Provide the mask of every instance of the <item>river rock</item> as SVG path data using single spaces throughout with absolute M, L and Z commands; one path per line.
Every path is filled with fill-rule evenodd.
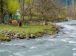
M 20 37 L 20 33 L 16 33 L 14 36 L 14 38 L 19 38 Z
M 20 34 L 21 35 L 17 38 L 22 39 L 26 38 L 24 35 Z
M 31 37 L 30 36 L 30 34 L 26 34 L 26 38 L 28 41 Z
M 30 34 L 31 39 L 35 39 L 37 37 L 33 34 Z

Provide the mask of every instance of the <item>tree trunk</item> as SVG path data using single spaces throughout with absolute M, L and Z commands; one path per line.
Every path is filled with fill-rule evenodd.
M 25 3 L 24 5 L 24 0 L 20 0 L 21 8 L 21 18 L 24 22 L 24 7 Z
M 4 23 L 4 5 L 3 0 L 0 0 L 0 23 Z

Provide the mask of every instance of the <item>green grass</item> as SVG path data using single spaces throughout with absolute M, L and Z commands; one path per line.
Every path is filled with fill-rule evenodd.
M 50 25 L 51 26 L 47 25 L 46 26 L 44 25 L 45 26 L 41 25 L 23 25 L 22 27 L 10 25 L 0 24 L 0 30 L 9 31 L 7 30 L 15 31 L 21 33 L 21 32 L 30 33 L 42 32 L 44 29 L 49 29 L 53 30 L 52 26 Z
M 4 24 L 0 24 L 0 30 L 3 31 L 11 31 L 21 33 L 25 32 L 23 33 L 27 34 L 32 33 L 34 34 L 39 32 L 43 32 L 45 28 L 46 29 L 50 29 L 48 31 L 49 33 L 56 32 L 56 28 L 51 25 L 23 25 L 22 27 L 11 25 Z M 0 35 L 0 39 L 3 40 L 8 39 L 8 38 L 1 34 Z

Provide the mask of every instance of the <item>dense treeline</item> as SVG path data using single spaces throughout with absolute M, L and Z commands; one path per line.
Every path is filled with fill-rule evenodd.
M 28 15 L 29 16 L 31 17 L 29 19 L 37 20 L 36 19 L 45 20 L 48 21 L 46 20 L 50 21 L 48 20 L 52 21 L 59 20 L 57 19 L 61 20 L 65 18 L 66 18 L 66 13 L 65 8 L 60 6 L 57 2 L 56 0 L 30 0 L 27 2 L 25 4 L 24 13 L 26 19 Z M 31 1 L 31 3 L 29 2 L 30 1 Z M 26 1 L 28 0 L 24 0 Z
M 57 2 L 56 0 L 3 0 L 5 1 L 1 0 L 0 1 L 0 21 L 4 23 L 3 20 L 4 20 L 4 16 L 8 14 L 9 16 L 9 18 L 13 19 L 12 16 L 13 15 L 15 15 L 18 9 L 19 11 L 20 9 L 21 19 L 26 20 L 34 20 L 32 21 L 36 20 L 34 21 L 40 21 L 38 20 L 43 21 L 54 21 L 58 20 L 56 21 L 64 20 L 65 19 L 67 15 L 66 16 L 66 11 L 65 7 L 60 6 Z

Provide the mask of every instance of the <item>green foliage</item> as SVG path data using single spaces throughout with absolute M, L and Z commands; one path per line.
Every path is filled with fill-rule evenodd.
M 9 13 L 15 13 L 18 8 L 19 8 L 19 4 L 18 0 L 7 0 L 7 9 Z
M 25 0 L 25 3 L 29 5 L 30 4 L 34 1 L 32 0 Z

